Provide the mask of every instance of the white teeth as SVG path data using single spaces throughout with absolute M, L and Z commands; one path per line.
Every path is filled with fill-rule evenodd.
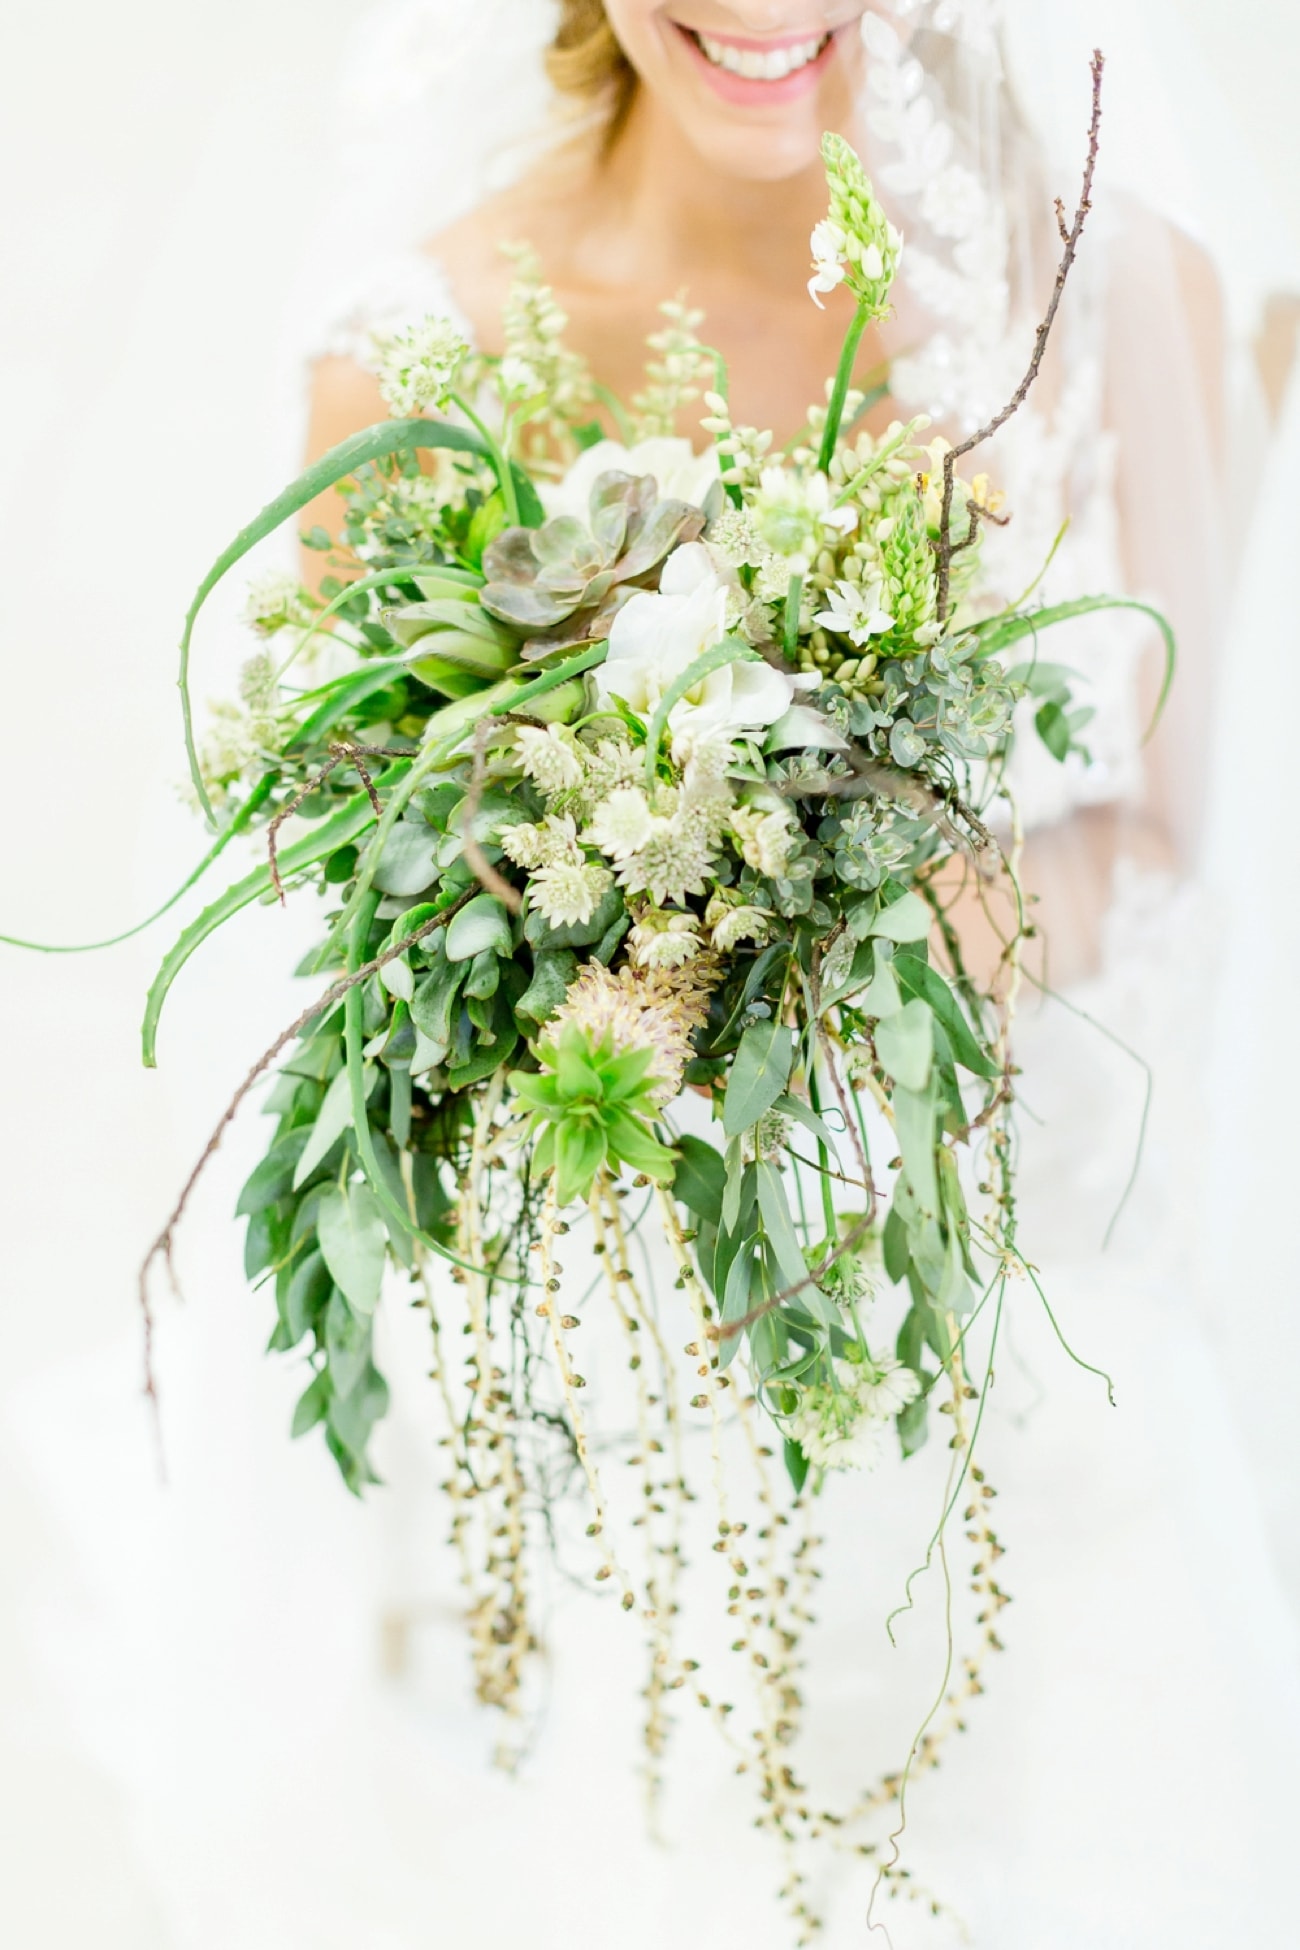
M 765 53 L 752 48 L 741 48 L 697 34 L 696 39 L 707 59 L 714 65 L 746 79 L 776 82 L 810 64 L 817 58 L 825 44 L 825 37 L 782 47 Z

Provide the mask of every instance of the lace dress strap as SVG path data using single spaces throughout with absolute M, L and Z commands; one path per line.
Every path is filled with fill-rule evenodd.
M 442 261 L 422 250 L 405 250 L 361 267 L 352 278 L 338 286 L 320 308 L 315 328 L 309 336 L 307 357 L 310 362 L 325 357 L 346 357 L 370 372 L 375 369 L 374 335 L 387 335 L 431 314 L 449 319 L 472 343 L 474 329 L 456 298 Z

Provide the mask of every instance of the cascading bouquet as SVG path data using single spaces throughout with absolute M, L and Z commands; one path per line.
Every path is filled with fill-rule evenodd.
M 271 1147 L 243 1189 L 247 1274 L 275 1297 L 274 1350 L 307 1357 L 293 1434 L 318 1428 L 350 1489 L 376 1481 L 369 1444 L 389 1398 L 372 1339 L 387 1275 L 408 1275 L 428 1313 L 478 1688 L 483 1700 L 515 1712 L 533 1648 L 530 1564 L 571 1475 L 590 1502 L 587 1571 L 646 1619 L 650 1650 L 647 1739 L 655 1768 L 673 1692 L 688 1687 L 725 1729 L 733 1704 L 701 1684 L 673 1640 L 694 1417 L 708 1432 L 728 1612 L 755 1686 L 748 1765 L 760 1776 L 764 1819 L 788 1841 L 823 1828 L 790 1764 L 811 1549 L 771 1468 L 783 1456 L 798 1512 L 827 1472 L 871 1463 L 888 1437 L 914 1453 L 936 1408 L 952 1416 L 945 1514 L 967 1497 L 988 1645 L 1003 1596 L 974 1441 L 985 1393 L 970 1329 L 1024 1263 L 1016 1239 L 1011 1031 L 1024 932 L 1006 765 L 1019 700 L 1057 758 L 1074 748 L 1084 721 L 1059 667 L 1003 661 L 1017 643 L 1102 600 L 1009 611 L 981 574 L 981 528 L 1006 518 L 987 479 L 957 473 L 978 440 L 922 443 L 923 420 L 871 434 L 850 379 L 864 326 L 885 315 L 901 244 L 846 142 L 826 138 L 829 215 L 814 231 L 814 299 L 845 285 L 856 307 L 838 372 L 803 438 L 783 452 L 730 417 L 723 366 L 695 337 L 698 316 L 669 305 L 644 392 L 604 438 L 597 389 L 562 341 L 563 317 L 522 252 L 500 359 L 474 353 L 445 321 L 429 320 L 382 346 L 383 389 L 396 417 L 331 451 L 237 539 L 201 588 L 186 627 L 181 684 L 195 790 L 219 837 L 264 826 L 269 857 L 185 930 L 148 1000 L 146 1062 L 168 987 L 195 946 L 241 907 L 313 885 L 332 907 L 326 939 L 301 970 L 332 978 L 239 1091 L 277 1059 Z M 214 584 L 260 539 L 334 483 L 347 495 L 344 533 L 306 538 L 331 558 L 319 600 L 285 577 L 261 581 L 249 605 L 262 645 L 199 752 L 191 728 L 184 670 L 195 616 Z M 603 1463 L 625 1406 L 612 1384 L 613 1434 L 574 1350 L 587 1299 L 558 1263 L 565 1236 L 583 1228 L 625 1351 L 646 1571 L 626 1570 Z M 963 956 L 962 882 L 1012 893 L 998 969 L 981 981 Z M 672 1282 L 657 1298 L 633 1260 L 633 1236 L 653 1224 Z M 1083 197 L 1023 394 L 1034 376 L 1089 206 L 1096 114 Z M 671 436 L 675 418 L 702 392 L 709 452 Z M 762 1524 L 747 1544 L 740 1495 L 757 1497 Z M 948 1703 L 979 1688 L 974 1660 Z M 154 1251 L 167 1253 L 188 1189 Z M 907 1765 L 932 1755 L 928 1724 Z M 797 1870 L 787 1891 L 809 1922 Z

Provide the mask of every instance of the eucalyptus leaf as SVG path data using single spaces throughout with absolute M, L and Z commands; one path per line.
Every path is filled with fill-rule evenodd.
M 677 1140 L 678 1159 L 673 1186 L 675 1196 L 700 1218 L 716 1221 L 722 1210 L 727 1184 L 727 1171 L 724 1161 L 715 1148 L 698 1138 L 688 1135 Z
M 934 1052 L 933 1019 L 928 1003 L 915 997 L 900 1010 L 879 1021 L 875 1033 L 876 1051 L 883 1068 L 894 1081 L 913 1091 L 924 1090 L 929 1080 Z
M 361 1315 L 372 1315 L 380 1297 L 388 1235 L 379 1201 L 367 1185 L 357 1183 L 325 1193 L 319 1204 L 317 1226 L 321 1253 L 334 1279 L 351 1306 Z
M 323 1161 L 337 1140 L 352 1123 L 352 1108 L 348 1077 L 345 1070 L 340 1070 L 331 1082 L 298 1162 L 293 1179 L 293 1189 L 299 1189 Z M 373 1090 L 378 1072 L 372 1063 L 365 1067 L 365 1088 L 367 1100 Z
M 793 1032 L 772 1019 L 752 1024 L 745 1031 L 732 1064 L 723 1104 L 723 1128 L 730 1139 L 752 1127 L 776 1102 L 786 1089 L 793 1063 L 795 1040 Z
M 936 1127 L 936 1093 L 933 1077 L 926 1091 L 917 1092 L 898 1084 L 894 1090 L 892 1102 L 905 1175 L 922 1212 L 932 1217 L 938 1217 L 939 1200 L 935 1161 Z
M 927 904 L 919 895 L 908 891 L 877 914 L 871 925 L 870 933 L 898 943 L 922 941 L 928 937 L 934 919 Z

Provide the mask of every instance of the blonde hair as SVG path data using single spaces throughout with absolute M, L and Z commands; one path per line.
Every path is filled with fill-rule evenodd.
M 605 142 L 613 141 L 626 115 L 636 88 L 636 75 L 609 23 L 603 0 L 561 0 L 558 27 L 546 57 L 547 74 L 558 91 L 604 123 Z

